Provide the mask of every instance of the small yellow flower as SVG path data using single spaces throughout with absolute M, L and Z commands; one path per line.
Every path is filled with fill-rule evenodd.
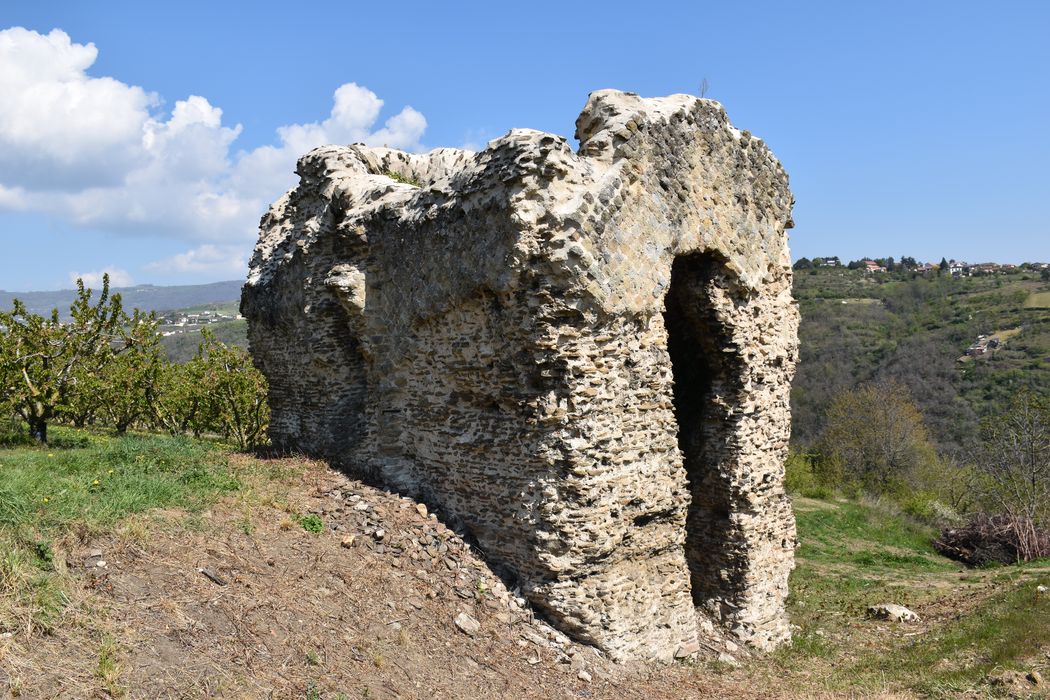
M 109 469 L 107 473 L 110 475 L 114 474 L 115 469 Z
M 97 479 L 95 479 L 92 483 L 93 486 L 95 486 L 99 485 L 99 480 Z
M 42 501 L 46 504 L 49 503 L 49 498 L 47 497 L 43 497 Z
M 53 458 L 54 456 L 54 454 L 53 453 L 49 453 L 48 456 L 49 458 Z

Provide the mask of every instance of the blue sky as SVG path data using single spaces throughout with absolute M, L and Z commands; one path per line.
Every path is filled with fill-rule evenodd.
M 827 254 L 1012 261 L 1050 260 L 1050 132 L 1050 2 L 824 2 L 384 3 L 50 2 L 6 0 L 0 11 L 0 212 L 0 289 L 24 290 L 68 287 L 71 275 L 111 270 L 121 282 L 192 283 L 241 277 L 264 206 L 294 183 L 294 156 L 321 140 L 361 140 L 409 148 L 480 145 L 516 126 L 570 135 L 589 90 L 611 87 L 651 95 L 698 91 L 704 77 L 736 126 L 762 136 L 786 166 L 797 202 L 791 244 L 794 257 Z

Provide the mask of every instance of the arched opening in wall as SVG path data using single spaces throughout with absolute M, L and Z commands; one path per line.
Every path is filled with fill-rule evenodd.
M 670 286 L 665 298 L 664 318 L 674 382 L 673 400 L 678 431 L 678 444 L 683 457 L 690 493 L 685 546 L 694 603 L 722 621 L 731 615 L 741 580 L 739 534 L 732 518 L 733 502 L 730 473 L 737 442 L 734 429 L 735 408 L 741 392 L 741 363 L 728 331 L 715 309 L 719 299 L 725 299 L 730 283 L 723 258 L 709 252 L 678 256 L 674 261 Z

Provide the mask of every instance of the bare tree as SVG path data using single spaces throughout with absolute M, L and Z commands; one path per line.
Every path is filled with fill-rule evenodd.
M 974 460 L 978 473 L 983 476 L 981 497 L 988 509 L 1007 516 L 1016 532 L 1019 558 L 1030 559 L 1040 539 L 1039 532 L 1050 528 L 1050 403 L 1044 398 L 1030 391 L 1022 391 L 1015 396 L 1010 408 L 1006 413 L 986 419 L 981 425 L 979 446 L 975 451 Z

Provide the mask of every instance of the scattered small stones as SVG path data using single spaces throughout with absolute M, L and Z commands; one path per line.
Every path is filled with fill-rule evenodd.
M 463 632 L 469 636 L 473 637 L 480 631 L 481 627 L 480 622 L 465 612 L 460 612 L 454 619 L 455 625 Z
M 1044 585 L 1038 585 L 1036 589 L 1038 593 L 1045 593 L 1048 591 L 1048 587 Z
M 340 545 L 344 548 L 351 548 L 355 546 L 357 537 L 353 533 L 342 538 Z
M 415 506 L 416 511 L 418 512 L 421 517 L 426 518 L 428 514 L 427 505 L 420 503 Z
M 85 552 L 83 556 L 83 561 L 85 568 L 104 568 L 108 565 L 103 558 L 104 554 L 101 549 L 90 549 Z
M 543 637 L 529 629 L 522 632 L 522 637 L 527 640 L 538 646 L 548 646 L 547 640 Z
M 580 680 L 588 683 L 592 681 L 592 677 L 590 673 L 586 670 L 580 670 L 577 676 Z
M 872 606 L 867 609 L 867 616 L 872 619 L 887 620 L 898 622 L 916 622 L 920 620 L 919 616 L 907 608 L 903 606 L 895 604 L 881 604 Z

